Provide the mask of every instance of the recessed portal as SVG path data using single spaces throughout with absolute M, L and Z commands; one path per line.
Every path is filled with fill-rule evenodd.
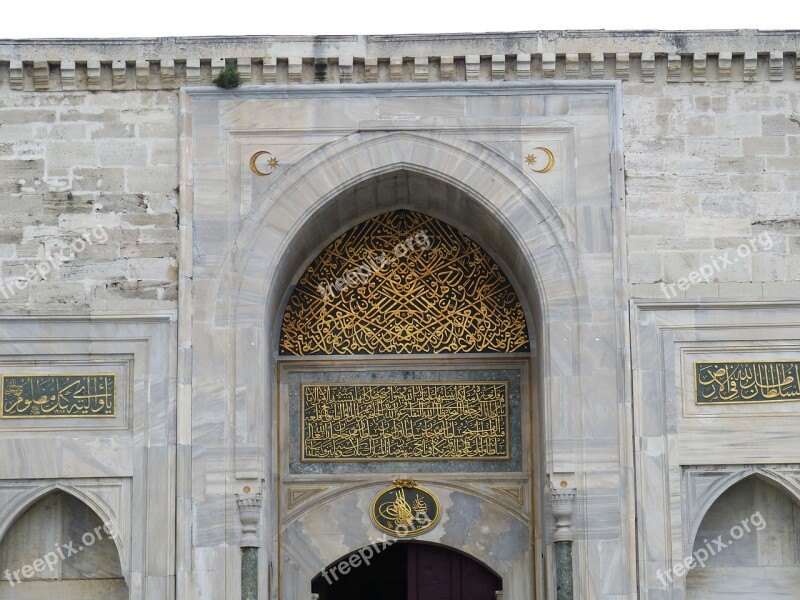
M 502 590 L 502 580 L 490 570 L 470 557 L 445 547 L 428 544 L 400 542 L 378 552 L 374 547 L 366 547 L 333 563 L 312 581 L 312 590 L 320 600 L 402 600 L 495 600 L 496 592 Z
M 534 598 L 531 506 L 533 438 L 531 363 L 536 351 L 526 299 L 514 286 L 524 275 L 510 267 L 517 260 L 508 236 L 492 237 L 504 227 L 479 211 L 476 201 L 446 183 L 417 173 L 396 171 L 362 182 L 333 202 L 343 210 L 312 222 L 298 234 L 292 248 L 304 247 L 307 234 L 318 242 L 292 276 L 293 285 L 285 296 L 276 354 L 279 403 L 276 456 L 280 468 L 279 517 L 282 597 L 334 599 L 494 600 L 503 580 L 516 598 Z M 405 537 L 388 551 L 368 556 L 370 565 L 356 553 L 384 530 L 391 537 L 408 514 L 424 513 L 432 522 L 421 545 Z M 418 497 L 378 499 L 392 485 L 431 492 L 424 500 Z M 363 219 L 354 224 L 356 214 L 344 214 L 361 203 Z M 433 519 L 433 501 L 441 507 L 442 519 Z M 390 503 L 399 521 L 380 508 Z M 319 240 L 331 240 L 320 251 Z

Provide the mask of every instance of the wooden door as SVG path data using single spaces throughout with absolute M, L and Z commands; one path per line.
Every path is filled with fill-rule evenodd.
M 348 571 L 346 575 L 327 570 L 327 579 L 321 575 L 312 582 L 312 590 L 322 600 L 495 600 L 495 592 L 502 589 L 502 581 L 484 566 L 468 557 L 445 547 L 418 543 L 396 543 L 375 556 L 370 562 Z M 346 561 L 347 557 L 343 557 L 342 561 L 338 561 L 333 565 Z
M 407 600 L 495 600 L 495 592 L 502 589 L 502 582 L 497 576 L 471 558 L 444 547 L 424 544 L 407 544 Z

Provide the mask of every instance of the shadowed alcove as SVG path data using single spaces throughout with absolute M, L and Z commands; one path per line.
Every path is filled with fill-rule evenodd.
M 121 600 L 129 597 L 128 587 L 123 577 L 117 547 L 112 536 L 115 532 L 88 506 L 78 498 L 60 490 L 47 494 L 25 510 L 14 522 L 0 543 L 0 573 L 3 577 L 0 587 L 0 598 L 19 600 L 39 600 L 43 598 L 56 598 L 60 600 Z
M 704 516 L 695 539 L 693 551 L 695 555 L 704 548 L 709 555 L 704 567 L 698 566 L 689 571 L 686 581 L 686 600 L 724 600 L 754 598 L 761 600 L 774 600 L 796 598 L 800 589 L 800 505 L 776 483 L 756 476 L 751 476 L 732 486 L 721 495 Z

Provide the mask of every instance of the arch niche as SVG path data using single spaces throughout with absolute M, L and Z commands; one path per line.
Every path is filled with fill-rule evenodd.
M 687 600 L 707 600 L 747 598 L 757 597 L 766 600 L 793 597 L 800 585 L 800 504 L 795 490 L 789 488 L 777 477 L 767 471 L 758 470 L 755 474 L 737 474 L 716 497 L 698 521 L 696 532 L 694 532 L 692 554 L 702 560 L 704 566 L 692 568 L 685 578 Z M 713 540 L 722 541 L 721 546 Z
M 223 268 L 215 314 L 216 323 L 236 322 L 237 387 L 250 384 L 265 391 L 266 403 L 237 413 L 237 431 L 250 431 L 252 418 L 278 426 L 264 428 L 269 480 L 282 482 L 268 490 L 265 538 L 276 541 L 269 552 L 275 559 L 282 598 L 310 598 L 311 580 L 335 559 L 372 543 L 380 535 L 368 518 L 370 501 L 396 477 L 413 477 L 437 493 L 442 503 L 442 523 L 418 539 L 451 547 L 485 564 L 502 578 L 505 599 L 529 599 L 540 593 L 543 585 L 534 572 L 542 566 L 533 545 L 542 521 L 542 473 L 553 454 L 553 442 L 564 434 L 549 418 L 567 389 L 576 392 L 579 368 L 574 335 L 550 335 L 554 328 L 574 326 L 584 305 L 575 250 L 564 223 L 545 195 L 525 173 L 487 147 L 473 142 L 414 134 L 357 133 L 320 148 L 300 164 L 286 171 L 256 203 L 255 212 L 242 228 L 234 251 Z M 367 219 L 395 210 L 409 210 L 437 219 L 468 236 L 497 262 L 520 298 L 530 334 L 530 351 L 522 358 L 501 352 L 489 357 L 470 352 L 460 357 L 444 356 L 360 356 L 358 365 L 343 356 L 285 359 L 278 352 L 284 309 L 294 287 L 312 260 L 340 235 Z M 412 371 L 444 371 L 450 380 L 469 371 L 517 370 L 519 374 L 520 462 L 478 478 L 480 468 L 431 467 L 429 463 L 386 463 L 364 471 L 336 465 L 293 472 L 290 402 L 298 371 L 315 372 L 320 379 L 340 374 Z M 273 365 L 267 370 L 255 368 L 259 363 Z
M 129 590 L 118 547 L 118 533 L 114 521 L 105 515 L 96 502 L 73 489 L 56 486 L 49 486 L 22 502 L 14 516 L 0 528 L 0 571 L 5 578 L 0 582 L 0 598 L 14 598 L 20 600 L 33 600 L 46 597 L 57 597 L 63 600 L 121 600 L 129 597 Z

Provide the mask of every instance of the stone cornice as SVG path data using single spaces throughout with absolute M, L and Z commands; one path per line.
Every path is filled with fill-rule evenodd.
M 0 40 L 0 87 L 36 91 L 174 89 L 181 86 L 208 85 L 227 62 L 235 63 L 245 85 L 308 83 L 349 83 L 530 80 L 545 79 L 613 79 L 647 82 L 692 83 L 797 79 L 800 75 L 800 31 L 563 31 L 469 34 L 366 36 L 272 36 L 74 40 Z

